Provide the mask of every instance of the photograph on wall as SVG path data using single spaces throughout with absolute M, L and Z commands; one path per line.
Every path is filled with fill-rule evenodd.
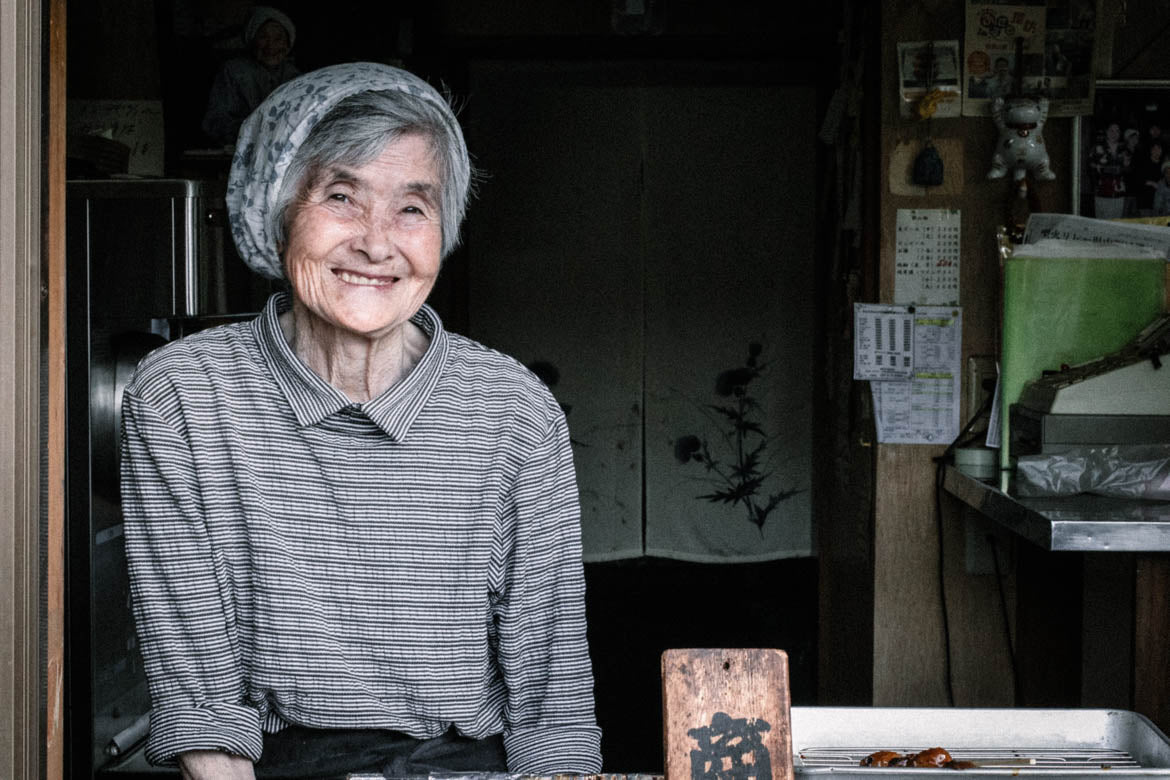
M 1092 114 L 1077 119 L 1074 137 L 1079 149 L 1072 179 L 1074 186 L 1074 210 L 1082 216 L 1107 219 L 1170 216 L 1170 141 L 1163 137 L 1163 131 L 1170 126 L 1170 81 L 1100 81 L 1097 86 Z
M 1089 113 L 1092 107 L 1095 36 L 1097 15 L 1096 0 L 1039 0 L 1007 3 L 969 0 L 965 25 L 964 88 L 963 114 L 969 116 L 987 116 L 992 99 L 1016 94 L 1049 99 L 1049 117 L 1076 116 Z
M 960 62 L 959 44 L 957 40 L 943 41 L 922 41 L 899 43 L 897 47 L 898 59 L 901 115 L 905 117 L 913 116 L 922 100 L 930 95 L 935 102 L 934 117 L 959 117 L 961 106 Z

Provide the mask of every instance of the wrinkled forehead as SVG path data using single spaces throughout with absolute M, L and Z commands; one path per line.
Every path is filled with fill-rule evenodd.
M 410 155 L 412 164 L 418 166 L 418 180 L 427 182 L 430 189 L 440 193 L 443 184 L 444 140 L 435 130 L 411 127 L 398 131 L 389 131 L 381 143 L 360 144 L 348 149 L 343 142 L 331 147 L 331 152 L 309 160 L 302 161 L 303 167 L 300 181 L 290 183 L 296 192 L 302 194 L 319 185 L 324 179 L 335 178 L 359 180 L 381 175 L 373 164 L 387 155 L 403 163 L 402 155 Z M 292 175 L 296 166 L 291 166 L 287 175 Z
M 331 181 L 348 182 L 371 188 L 382 188 L 393 181 L 421 194 L 439 198 L 443 190 L 442 160 L 441 156 L 442 140 L 435 137 L 434 133 L 415 129 L 392 134 L 384 143 L 370 145 L 359 153 L 341 153 L 309 161 L 299 182 L 292 183 L 300 196 Z

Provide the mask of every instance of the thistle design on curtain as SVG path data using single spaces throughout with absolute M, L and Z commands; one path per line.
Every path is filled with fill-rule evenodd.
M 682 464 L 700 463 L 705 471 L 698 479 L 711 487 L 711 492 L 695 496 L 698 500 L 742 506 L 748 520 L 758 528 L 762 537 L 764 524 L 775 508 L 801 490 L 793 488 L 767 494 L 765 484 L 775 471 L 766 451 L 772 438 L 764 431 L 761 405 L 752 395 L 752 384 L 764 376 L 767 364 L 761 362 L 762 344 L 751 341 L 743 365 L 722 371 L 716 376 L 715 394 L 727 400 L 721 403 L 699 405 L 700 411 L 717 432 L 714 436 L 684 435 L 674 441 L 675 458 Z

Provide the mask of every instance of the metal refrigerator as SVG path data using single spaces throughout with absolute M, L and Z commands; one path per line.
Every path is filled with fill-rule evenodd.
M 70 180 L 67 184 L 67 389 L 66 659 L 65 720 L 67 776 L 86 779 L 100 774 L 112 761 L 109 749 L 114 734 L 135 734 L 134 724 L 142 725 L 149 703 L 132 619 L 124 554 L 118 482 L 121 392 L 140 358 L 150 350 L 185 333 L 260 310 L 272 286 L 250 273 L 235 253 L 228 231 L 222 183 L 179 179 Z

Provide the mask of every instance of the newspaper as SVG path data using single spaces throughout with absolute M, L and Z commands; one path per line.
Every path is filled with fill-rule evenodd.
M 1080 240 L 1101 244 L 1120 244 L 1155 249 L 1170 261 L 1170 228 L 1134 222 L 1123 222 L 1055 213 L 1035 213 L 1030 216 L 1026 225 L 1023 244 L 1033 244 L 1046 239 Z
M 1063 117 L 1091 114 L 1093 109 L 1095 37 L 1098 15 L 1095 0 L 1019 0 L 1013 4 L 989 0 L 968 0 L 965 31 L 964 88 L 962 113 L 967 116 L 987 116 L 991 100 L 1015 93 L 1018 74 L 1023 95 L 1049 98 L 1049 117 Z M 1017 58 L 1017 40 L 1022 40 L 1022 54 Z

